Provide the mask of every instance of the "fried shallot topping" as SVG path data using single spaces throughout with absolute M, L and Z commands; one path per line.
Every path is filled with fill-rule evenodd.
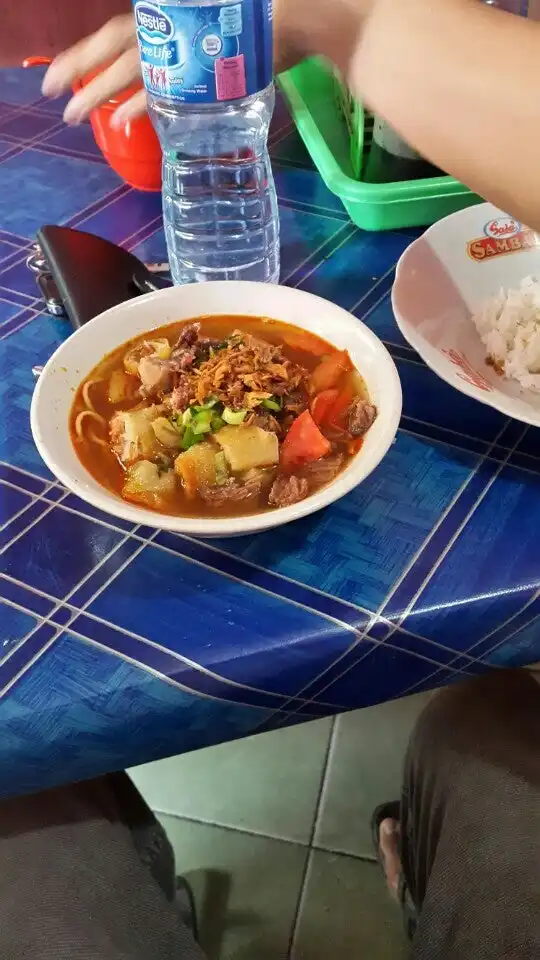
M 209 397 L 215 397 L 234 410 L 252 406 L 249 402 L 250 395 L 283 396 L 292 392 L 305 382 L 307 374 L 305 369 L 284 357 L 281 347 L 264 341 L 240 331 L 234 331 L 221 348 L 213 352 L 191 375 L 192 394 L 197 402 L 202 403 Z

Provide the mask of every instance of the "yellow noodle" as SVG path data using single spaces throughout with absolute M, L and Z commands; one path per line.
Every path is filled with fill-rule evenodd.
M 82 441 L 84 438 L 82 430 L 82 423 L 84 419 L 89 417 L 94 420 L 100 423 L 100 424 L 105 431 L 107 427 L 107 420 L 93 410 L 84 410 L 76 416 L 75 425 L 75 432 L 78 439 Z
M 81 394 L 84 402 L 89 411 L 95 412 L 95 408 L 93 402 L 91 401 L 89 392 L 91 387 L 101 382 L 101 380 L 88 380 L 84 385 Z
M 89 431 L 88 434 L 88 438 L 91 442 L 101 446 L 105 447 L 110 450 L 110 445 L 108 441 L 103 439 L 98 438 L 94 433 Z

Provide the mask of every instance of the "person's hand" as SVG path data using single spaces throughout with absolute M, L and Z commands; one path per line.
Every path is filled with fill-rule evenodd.
M 70 100 L 64 113 L 66 123 L 76 125 L 86 119 L 92 110 L 141 78 L 141 69 L 134 15 L 127 14 L 114 17 L 99 30 L 59 55 L 50 66 L 45 76 L 42 89 L 45 96 L 54 97 L 66 92 L 74 81 L 102 67 L 102 72 Z M 296 0 L 295 4 L 287 0 L 274 0 L 274 60 L 276 73 L 288 68 L 305 56 L 315 53 L 323 53 L 345 69 L 352 53 L 364 11 L 375 0 L 334 0 L 330 18 L 327 12 L 327 0 Z M 146 110 L 146 95 L 143 88 L 117 109 L 110 122 L 115 126 L 120 127 Z
M 52 97 L 59 96 L 71 87 L 72 83 L 90 72 L 108 64 L 90 83 L 72 97 L 64 112 L 65 123 L 76 125 L 86 119 L 92 110 L 141 78 L 141 67 L 134 18 L 131 13 L 113 18 L 98 31 L 59 55 L 50 66 L 44 78 L 42 91 L 45 96 Z M 113 126 L 120 127 L 146 110 L 146 92 L 142 89 L 118 108 L 111 119 Z

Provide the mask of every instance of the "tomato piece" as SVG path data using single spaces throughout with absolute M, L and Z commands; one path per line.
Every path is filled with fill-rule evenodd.
M 310 393 L 316 394 L 336 386 L 343 375 L 353 369 L 352 363 L 348 352 L 346 351 L 336 351 L 323 359 L 310 376 L 309 383 Z
M 316 395 L 311 404 L 311 414 L 316 424 L 320 426 L 327 420 L 328 413 L 332 408 L 339 395 L 338 389 L 330 389 Z
M 292 424 L 282 444 L 280 462 L 283 469 L 290 470 L 326 456 L 331 451 L 331 444 L 322 433 L 307 409 Z
M 300 350 L 315 356 L 321 357 L 328 353 L 329 346 L 315 335 L 299 330 L 287 330 L 282 336 L 284 342 L 289 346 L 294 349 Z
M 338 394 L 335 401 L 327 413 L 326 422 L 336 426 L 342 426 L 341 419 L 357 394 L 352 383 L 348 383 Z

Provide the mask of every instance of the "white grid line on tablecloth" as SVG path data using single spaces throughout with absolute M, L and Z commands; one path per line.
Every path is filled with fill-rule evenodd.
M 489 480 L 473 505 L 428 573 L 408 605 L 405 611 L 395 623 L 394 621 L 391 629 L 381 642 L 386 645 L 401 626 L 430 582 L 436 572 L 467 526 L 470 520 L 500 474 L 505 465 L 506 461 L 503 461 Z M 399 578 L 399 583 L 393 587 L 381 608 L 381 612 L 385 609 L 387 602 L 396 591 L 399 585 L 421 555 L 418 552 L 406 573 Z M 456 652 L 454 659 L 441 667 L 451 672 L 456 670 L 454 664 L 463 658 L 463 654 Z M 366 657 L 362 657 L 340 675 L 332 679 L 332 685 L 360 663 Z M 516 442 L 515 447 L 520 442 L 527 428 L 526 426 Z M 431 540 L 435 529 L 426 541 L 425 546 Z M 327 687 L 323 687 L 317 695 L 323 694 Z M 424 679 L 423 683 L 427 683 L 430 677 Z M 505 428 L 505 424 L 498 436 L 500 436 Z M 365 656 L 369 656 L 372 651 L 368 651 Z M 512 451 L 509 451 L 507 461 Z M 458 672 L 462 672 L 460 668 L 457 668 Z M 437 675 L 441 668 L 436 671 Z
M 387 624 L 389 628 L 393 625 L 392 621 L 383 616 L 350 601 L 333 595 L 314 586 L 306 584 L 284 574 L 265 567 L 252 561 L 239 557 L 224 550 L 207 541 L 199 541 L 195 538 L 182 534 L 182 540 L 190 542 L 198 547 L 204 545 L 205 549 L 227 558 L 232 558 L 235 562 L 276 578 L 324 599 L 328 599 L 339 606 L 343 606 L 358 613 L 366 619 L 366 625 L 363 629 L 357 628 L 356 632 L 363 635 L 377 622 Z M 402 626 L 400 632 L 417 639 L 436 648 L 441 649 L 449 653 L 455 653 L 454 649 L 430 640 Z M 307 608 L 318 613 L 325 613 L 317 606 Z M 475 658 L 464 654 L 465 658 L 475 662 Z M 211 569 L 217 569 L 220 573 L 222 568 L 218 565 L 214 568 L 209 564 Z M 276 595 L 282 598 L 282 594 L 276 590 Z M 179 546 L 179 553 L 183 556 L 185 555 Z M 155 547 L 160 547 L 160 543 L 156 543 Z M 251 586 L 251 581 L 245 581 Z M 370 642 L 377 643 L 376 639 Z
M 482 492 L 456 531 L 452 536 L 428 574 L 423 581 L 418 590 L 399 619 L 396 625 L 396 629 L 404 621 L 411 611 L 443 561 L 451 550 L 467 526 L 470 520 L 485 497 L 506 465 L 513 450 L 509 450 L 506 458 L 501 462 L 493 475 L 488 481 Z M 521 441 L 527 429 L 526 425 L 513 448 L 515 448 Z M 389 595 L 388 600 L 395 593 L 394 589 Z
M 390 629 L 394 623 L 379 612 L 375 613 L 360 605 L 333 595 L 327 592 L 251 561 L 231 554 L 209 542 L 203 540 L 202 544 L 206 550 L 231 559 L 240 565 L 259 571 L 270 576 L 274 579 L 283 581 L 322 598 L 328 598 L 331 602 L 356 612 L 366 620 L 366 627 L 361 630 L 338 618 L 330 618 L 339 626 L 345 626 L 359 634 L 364 633 L 376 622 L 386 623 Z M 53 506 L 58 506 L 61 511 L 84 517 L 97 524 L 114 532 L 126 535 L 125 529 L 117 526 L 112 522 L 94 516 L 90 513 L 84 513 L 84 503 L 79 510 L 65 504 L 64 497 L 59 501 L 53 501 Z M 185 541 L 200 547 L 201 541 L 182 533 L 178 550 L 173 550 L 158 543 L 151 544 L 158 549 L 162 549 L 189 559 L 181 548 L 181 543 Z M 400 632 L 453 654 L 453 649 L 430 640 L 400 625 Z M 325 616 L 325 612 L 317 606 L 297 604 L 310 612 Z M 296 602 L 285 597 L 276 589 L 276 591 L 267 591 L 270 595 L 285 601 L 294 603 Z M 57 599 L 21 582 L 16 581 L 32 592 L 39 593 L 51 600 Z M 58 485 L 51 483 L 36 499 L 46 499 L 51 489 Z M 135 532 L 126 534 L 132 538 L 146 542 L 147 538 L 141 537 Z M 210 569 L 222 573 L 222 568 L 218 565 L 205 564 Z M 239 582 L 257 589 L 250 581 L 237 578 Z M 448 507 L 447 512 L 451 509 L 459 494 L 459 490 Z M 462 654 L 467 659 L 477 663 L 477 658 Z M 17 487 L 20 491 L 28 495 L 28 491 L 23 487 Z M 25 471 L 31 477 L 35 476 Z M 39 522 L 40 517 L 35 522 Z
M 276 194 L 279 204 L 288 209 L 297 210 L 298 212 L 312 214 L 324 219 L 352 226 L 351 221 L 347 219 L 340 210 L 322 205 L 315 204 L 311 202 L 298 200 L 292 197 L 286 197 L 280 194 L 276 188 Z M 275 161 L 274 166 L 280 166 L 279 161 Z
M 0 666 L 23 647 L 24 643 L 45 623 L 56 630 L 55 640 L 66 631 L 89 644 L 97 646 L 114 656 L 127 660 L 142 670 L 150 672 L 187 692 L 191 695 L 257 709 L 270 709 L 269 707 L 233 701 L 193 689 L 141 662 L 120 652 L 114 650 L 102 643 L 72 628 L 72 624 L 82 615 L 93 621 L 165 654 L 199 673 L 207 676 L 226 686 L 277 699 L 289 699 L 287 695 L 278 693 L 235 681 L 217 674 L 187 657 L 128 629 L 119 626 L 91 612 L 87 608 L 106 589 L 117 574 L 115 572 L 81 607 L 75 607 L 69 603 L 68 599 L 58 601 L 49 594 L 29 588 L 21 581 L 7 575 L 0 575 L 0 579 L 4 578 L 17 585 L 55 602 L 55 607 L 45 616 L 40 616 L 16 601 L 0 598 L 1 602 L 37 620 L 36 626 L 20 639 L 0 661 Z M 115 552 L 131 538 L 127 535 L 122 541 L 116 545 L 83 580 L 88 580 L 99 567 L 112 558 Z M 63 607 L 73 612 L 66 624 L 58 624 L 53 618 L 55 613 Z M 121 573 L 150 541 L 141 542 L 139 549 L 123 563 L 117 572 Z M 322 702 L 315 705 L 325 709 L 334 709 L 333 705 Z M 82 586 L 82 580 L 67 596 L 70 596 Z M 26 671 L 26 667 L 17 674 L 17 679 Z M 36 656 L 27 665 L 35 664 Z M 281 708 L 275 707 L 279 713 L 283 712 Z M 0 692 L 0 697 L 5 693 L 3 688 Z M 50 646 L 50 641 L 42 652 Z M 10 681 L 8 689 L 14 684 Z
M 365 320 L 380 303 L 388 296 L 390 289 L 387 285 L 389 278 L 391 278 L 395 270 L 396 264 L 394 263 L 374 284 L 368 291 L 364 293 L 354 305 L 350 308 L 350 312 L 355 315 L 362 303 L 376 291 L 379 286 L 384 285 L 384 291 L 374 303 L 370 305 L 368 310 L 357 319 Z
M 68 600 L 98 569 L 112 557 L 129 538 L 128 533 L 97 563 L 95 567 L 70 590 L 64 599 Z M 40 622 L 7 654 L 1 663 L 4 663 L 27 642 L 30 637 L 46 622 L 50 623 L 50 618 L 63 606 L 63 601 L 57 601 L 55 607 L 49 613 L 47 618 L 41 618 Z M 57 639 L 60 634 L 65 631 L 78 615 L 85 612 L 87 606 L 95 600 L 108 585 L 109 581 L 106 581 L 79 609 L 77 613 L 72 615 L 67 623 L 60 626 L 53 622 L 56 633 L 52 640 Z M 39 658 L 52 644 L 48 643 L 46 648 L 19 672 L 0 692 L 0 700 L 14 684 Z M 135 552 L 119 569 L 117 573 L 133 559 L 147 545 L 144 541 Z
M 5 133 L 0 129 L 0 138 L 12 143 L 14 148 L 18 148 L 16 153 L 10 152 L 0 158 L 0 166 L 5 160 L 9 160 L 28 149 L 30 149 L 42 142 L 46 131 L 42 131 L 38 134 L 29 138 L 17 138 L 12 135 Z M 65 124 L 62 120 L 58 120 L 47 133 L 47 136 L 51 135 L 55 135 L 65 128 Z M 19 114 L 12 116 L 6 119 L 6 123 L 17 118 Z M 22 112 L 21 117 L 29 114 Z
M 43 494 L 35 497 L 35 502 L 41 501 L 50 504 L 40 515 L 28 524 L 23 530 L 18 533 L 1 548 L 0 549 L 0 555 L 2 555 L 22 537 L 54 509 L 67 495 L 67 490 L 61 497 L 59 501 L 52 502 L 48 500 L 46 500 Z M 29 504 L 26 509 L 29 509 L 33 504 Z
M 25 493 L 26 496 L 30 498 L 29 502 L 22 507 L 6 521 L 0 525 L 0 532 L 3 532 L 10 524 L 18 519 L 32 506 L 37 502 L 46 498 L 46 493 L 50 492 L 50 489 L 54 487 L 54 483 L 51 482 L 41 494 L 30 494 L 28 491 L 16 486 L 8 481 L 2 480 L 0 482 L 0 492 L 2 487 L 3 486 L 7 486 L 16 491 L 19 492 Z M 2 552 L 0 548 L 0 553 Z
M 355 230 L 342 237 L 338 244 L 331 250 L 331 255 L 333 255 L 347 243 L 353 237 L 359 232 Z M 314 274 L 321 264 L 318 262 L 312 266 L 310 270 L 300 278 L 298 282 L 293 285 L 294 288 L 298 288 L 310 277 Z M 340 232 L 339 230 L 334 236 L 334 239 Z
M 454 497 L 430 532 L 404 569 L 374 615 L 363 635 L 356 640 L 347 651 L 342 654 L 314 680 L 299 691 L 299 697 L 312 685 L 319 682 L 359 645 L 363 639 L 372 639 L 368 636 L 369 631 L 378 620 L 392 597 L 413 567 L 463 493 L 474 477 L 485 457 L 479 456 L 479 460 L 470 474 L 462 484 Z M 333 676 L 328 685 L 318 690 L 316 696 L 320 696 L 351 670 L 357 667 L 366 657 L 371 655 L 375 651 L 369 650 L 340 674 Z M 458 529 L 458 534 L 462 531 L 474 513 L 481 500 L 504 466 L 502 462 L 499 468 L 469 512 L 465 520 Z M 427 682 L 431 677 L 439 673 L 442 668 L 448 672 L 457 671 L 450 665 L 464 656 L 456 653 L 454 660 L 445 665 L 439 665 L 438 670 L 423 682 Z M 393 622 L 389 632 L 379 644 L 386 645 L 391 636 L 402 626 L 399 622 L 396 626 Z M 494 446 L 507 427 L 506 420 L 491 446 Z M 426 577 L 421 590 L 425 589 L 434 570 Z M 526 428 L 516 442 L 515 447 L 521 440 Z M 411 656 L 419 656 L 410 651 L 406 652 Z M 458 668 L 457 672 L 461 673 L 467 672 Z M 458 538 L 454 535 L 452 543 Z M 308 698 L 308 703 L 313 701 Z
M 351 223 L 342 223 L 330 237 L 327 237 L 315 248 L 311 252 L 306 258 L 295 265 L 294 268 L 281 278 L 280 283 L 287 286 L 287 281 L 299 270 L 310 262 L 319 255 L 324 248 L 333 244 L 343 232 L 347 232 L 351 235 Z M 319 266 L 323 258 L 316 261 L 315 267 Z M 332 245 L 331 254 L 336 249 Z

